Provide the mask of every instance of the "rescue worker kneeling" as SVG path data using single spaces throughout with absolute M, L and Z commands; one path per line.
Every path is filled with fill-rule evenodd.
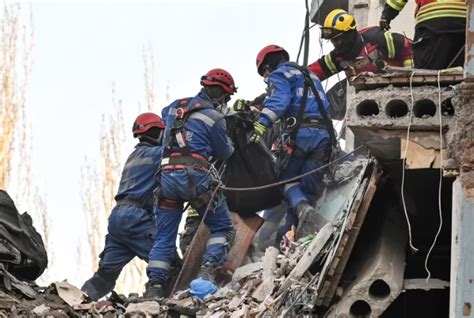
M 341 9 L 335 9 L 328 14 L 321 29 L 322 37 L 331 41 L 334 46 L 334 50 L 320 58 L 319 60 L 309 65 L 309 69 L 315 73 L 321 81 L 341 71 L 345 71 L 347 76 L 351 77 L 363 72 L 381 73 L 385 71 L 386 66 L 409 67 L 413 67 L 413 53 L 411 47 L 411 41 L 402 35 L 385 30 L 377 26 L 357 30 L 356 22 L 353 16 Z
M 151 113 L 143 113 L 137 117 L 133 125 L 133 136 L 139 138 L 139 142 L 127 160 L 123 170 L 118 192 L 115 198 L 117 203 L 110 216 L 104 249 L 100 255 L 99 269 L 92 277 L 83 284 L 82 289 L 94 302 L 112 291 L 123 267 L 136 256 L 144 260 L 148 260 L 148 255 L 154 243 L 155 229 L 155 224 L 153 212 L 154 204 L 153 192 L 157 185 L 154 175 L 160 166 L 162 153 L 161 140 L 165 124 L 158 115 Z
M 163 286 L 169 278 L 169 269 L 173 259 L 178 228 L 182 217 L 184 202 L 189 202 L 202 216 L 209 202 L 213 185 L 211 173 L 212 167 L 208 160 L 227 160 L 234 150 L 232 143 L 226 134 L 226 125 L 224 117 L 218 110 L 226 107 L 231 95 L 236 92 L 233 78 L 227 71 L 220 69 L 213 69 L 201 78 L 202 90 L 197 96 L 175 101 L 161 112 L 167 125 L 163 141 L 164 149 L 161 170 L 158 176 L 160 185 L 157 195 L 156 221 L 157 233 L 154 245 L 150 253 L 150 259 L 147 269 L 149 280 L 146 287 L 145 297 L 159 297 L 164 296 Z M 222 267 L 234 237 L 234 229 L 230 213 L 224 197 L 220 194 L 213 202 L 210 210 L 204 218 L 204 222 L 211 232 L 197 279 L 191 282 L 191 293 L 202 298 L 217 290 L 214 280 L 215 272 Z

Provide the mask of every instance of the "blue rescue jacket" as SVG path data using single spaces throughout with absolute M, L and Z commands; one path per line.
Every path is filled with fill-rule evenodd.
M 139 206 L 149 211 L 153 211 L 154 201 L 153 191 L 158 184 L 155 178 L 155 174 L 160 166 L 162 153 L 162 146 L 156 146 L 146 142 L 139 142 L 136 146 L 134 151 L 129 156 L 125 164 L 122 174 L 117 195 L 116 194 L 115 199 L 118 203 L 122 200 L 129 200 L 133 202 L 137 202 Z
M 186 141 L 191 152 L 196 153 L 208 159 L 211 157 L 217 160 L 224 160 L 230 157 L 234 149 L 231 141 L 226 133 L 226 124 L 224 116 L 218 111 L 212 107 L 212 100 L 206 93 L 201 92 L 188 102 L 187 106 L 190 110 L 198 103 L 206 107 L 192 111 L 189 116 L 184 125 L 184 130 L 186 134 Z M 177 100 L 162 110 L 162 117 L 166 124 L 163 142 L 164 147 L 170 143 L 171 131 L 176 118 L 176 111 L 179 107 L 181 100 Z M 177 143 L 173 143 L 172 149 L 178 151 L 179 147 Z
M 260 115 L 259 122 L 267 128 L 271 127 L 276 120 L 280 119 L 285 120 L 291 117 L 297 117 L 303 95 L 304 87 L 304 76 L 298 68 L 291 66 L 294 62 L 286 62 L 278 65 L 277 69 L 272 72 L 268 78 L 268 91 L 269 97 L 265 100 L 263 108 Z M 302 150 L 307 152 L 328 144 L 329 140 L 329 135 L 327 130 L 319 128 L 300 128 L 297 135 L 295 143 Z M 317 119 L 322 119 L 315 97 L 311 89 L 308 87 L 308 96 L 304 116 L 308 118 Z M 329 102 L 325 94 L 320 81 L 314 73 L 310 72 L 311 77 L 322 101 L 324 110 L 329 114 Z

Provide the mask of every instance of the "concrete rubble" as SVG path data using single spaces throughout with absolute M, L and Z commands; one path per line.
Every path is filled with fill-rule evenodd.
M 279 248 L 269 247 L 262 253 L 245 258 L 253 237 L 263 221 L 258 217 L 244 218 L 234 215 L 238 225 L 236 249 L 231 250 L 230 260 L 218 277 L 219 291 L 202 300 L 191 296 L 187 290 L 180 290 L 170 299 L 144 299 L 135 294 L 127 297 L 114 294 L 105 301 L 91 302 L 81 290 L 65 281 L 54 283 L 47 287 L 40 287 L 10 272 L 9 264 L 19 264 L 22 253 L 11 242 L 0 237 L 0 317 L 15 317 L 32 315 L 50 317 L 159 317 L 163 316 L 202 317 L 262 317 L 308 315 L 320 317 L 379 317 L 401 296 L 411 291 L 443 290 L 450 286 L 448 280 L 435 278 L 428 285 L 417 276 L 406 277 L 405 272 L 409 265 L 406 252 L 407 236 L 404 217 L 393 199 L 383 203 L 384 217 L 377 225 L 381 232 L 372 237 L 364 250 L 352 253 L 378 187 L 387 191 L 392 185 L 383 186 L 381 165 L 370 155 L 357 153 L 336 166 L 332 174 L 324 179 L 325 186 L 315 205 L 319 213 L 330 221 L 318 232 L 300 233 L 294 228 L 284 236 Z M 406 141 L 405 137 L 408 126 L 413 130 L 406 155 L 406 169 L 414 169 L 446 167 L 447 163 L 441 161 L 438 136 L 439 126 L 438 116 L 441 112 L 444 135 L 443 148 L 448 148 L 452 160 L 465 164 L 458 168 L 455 161 L 452 170 L 470 177 L 472 157 L 466 160 L 466 149 L 454 151 L 449 141 L 469 138 L 465 133 L 461 135 L 457 118 L 461 109 L 470 121 L 464 127 L 472 125 L 472 115 L 459 106 L 460 102 L 456 90 L 451 87 L 441 89 L 441 106 L 437 102 L 438 87 L 416 87 L 412 110 L 410 91 L 396 86 L 356 92 L 347 110 L 347 125 L 353 133 L 353 146 L 365 144 L 381 162 L 386 174 L 390 171 L 387 162 L 401 160 Z M 176 289 L 185 289 L 198 265 L 202 248 L 194 247 L 183 276 Z M 196 244 L 205 246 L 208 232 L 204 229 L 198 232 Z M 413 205 L 408 196 L 407 206 Z M 407 116 L 411 109 L 414 117 Z M 450 111 L 454 105 L 456 113 Z

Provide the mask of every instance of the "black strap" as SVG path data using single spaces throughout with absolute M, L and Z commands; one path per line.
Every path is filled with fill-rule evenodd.
M 136 207 L 150 212 L 139 200 L 128 198 L 124 198 L 117 200 L 116 203 L 117 206 L 122 205 L 131 205 Z
M 176 136 L 178 133 L 181 134 L 184 145 L 180 146 L 179 150 L 182 156 L 190 157 L 192 153 L 187 143 L 186 138 L 186 132 L 184 128 L 185 124 L 192 112 L 202 109 L 209 108 L 213 108 L 212 104 L 204 101 L 200 101 L 198 107 L 195 103 L 191 108 L 188 103 L 191 101 L 192 97 L 184 98 L 179 100 L 176 108 L 177 114 L 175 115 L 175 119 L 172 124 L 169 141 L 168 145 L 164 145 L 163 158 L 169 157 L 172 151 L 173 146 L 177 141 Z
M 174 157 L 169 157 L 169 160 L 166 164 L 162 164 L 162 166 L 169 165 L 179 165 L 194 166 L 203 167 L 207 169 L 209 168 L 209 164 L 203 160 L 196 158 L 191 155 L 190 156 L 186 156 L 180 155 L 182 156 Z
M 319 113 L 321 114 L 323 123 L 327 128 L 330 138 L 330 142 L 332 146 L 336 145 L 337 141 L 334 128 L 332 122 L 324 108 L 323 103 L 320 96 L 318 91 L 310 75 L 310 71 L 306 68 L 293 63 L 289 64 L 289 66 L 297 68 L 301 71 L 305 78 L 305 85 L 310 87 L 316 100 Z

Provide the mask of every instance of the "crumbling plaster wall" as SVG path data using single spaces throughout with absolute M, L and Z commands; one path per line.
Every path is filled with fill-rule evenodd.
M 450 127 L 452 134 L 448 141 L 449 151 L 450 157 L 456 159 L 460 174 L 460 179 L 463 187 L 466 191 L 468 197 L 474 197 L 474 83 L 470 82 L 460 84 L 461 88 L 460 92 L 453 101 L 456 110 L 455 119 Z

